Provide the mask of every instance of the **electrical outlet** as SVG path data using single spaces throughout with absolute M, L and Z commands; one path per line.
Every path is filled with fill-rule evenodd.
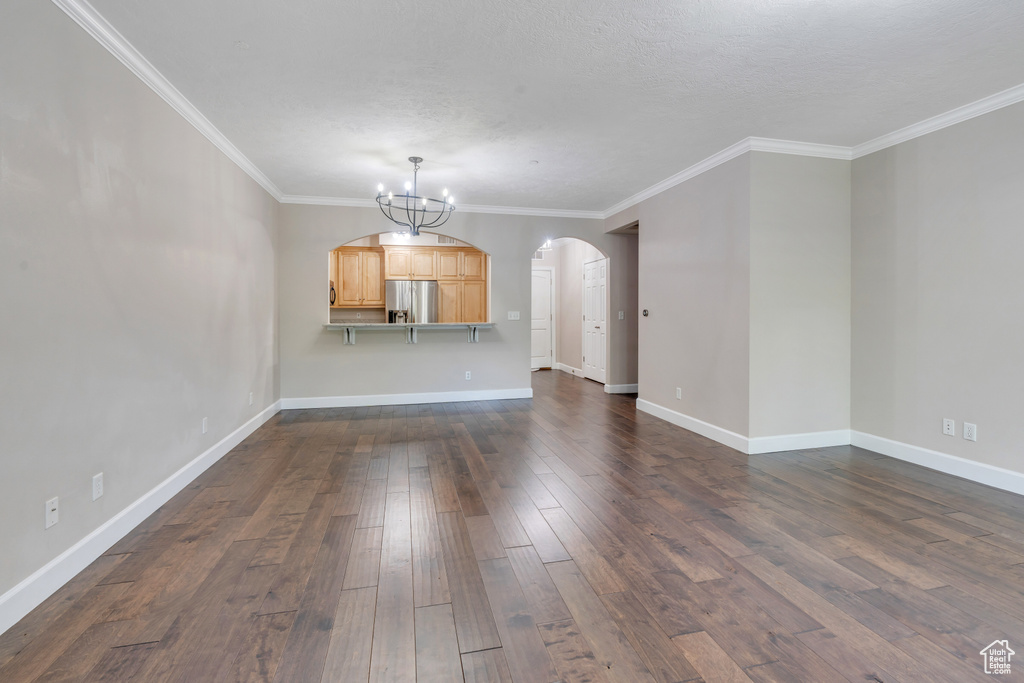
M 943 419 L 943 434 L 950 436 L 955 436 L 955 421 L 952 419 L 945 418 L 947 419 Z
M 466 371 L 465 375 L 465 379 L 467 380 L 471 380 L 471 371 Z
M 202 420 L 202 434 L 206 434 L 208 430 L 208 419 L 209 418 L 205 417 Z
M 361 319 L 361 312 L 357 312 L 356 314 L 356 318 L 359 319 Z
M 254 394 L 253 392 L 249 392 L 249 405 L 252 406 L 254 401 Z
M 680 387 L 677 387 L 675 392 L 677 400 L 681 400 L 682 396 L 682 391 Z
M 963 438 L 966 440 L 977 441 L 977 426 L 974 424 L 964 422 L 963 427 Z
M 45 515 L 45 528 L 47 529 L 59 522 L 59 501 L 58 497 L 54 497 L 46 502 Z
M 92 500 L 94 501 L 101 497 L 104 492 L 103 474 L 102 472 L 92 476 Z
M 518 311 L 509 311 L 508 314 L 508 320 L 511 320 L 516 321 L 520 320 L 520 312 Z
M 618 319 L 620 320 L 624 320 L 624 311 L 619 311 L 618 314 Z

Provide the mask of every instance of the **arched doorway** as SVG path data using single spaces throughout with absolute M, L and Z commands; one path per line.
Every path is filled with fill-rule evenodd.
M 575 238 L 562 238 L 544 242 L 532 259 L 531 326 L 531 370 L 549 368 L 594 380 L 604 385 L 608 374 L 609 325 L 608 256 L 589 243 Z

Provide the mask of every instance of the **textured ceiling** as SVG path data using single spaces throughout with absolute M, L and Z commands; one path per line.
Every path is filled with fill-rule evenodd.
M 421 189 L 433 192 L 447 185 L 461 204 L 600 211 L 749 136 L 848 146 L 859 144 L 1024 82 L 1024 0 L 418 0 L 92 0 L 92 5 L 286 195 L 372 199 L 378 180 L 397 188 L 412 172 L 407 156 L 422 155 Z

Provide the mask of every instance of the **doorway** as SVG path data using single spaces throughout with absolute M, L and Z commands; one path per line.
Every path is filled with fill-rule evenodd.
M 610 357 L 608 346 L 613 339 L 608 328 L 609 284 L 610 276 L 608 255 L 587 242 L 576 238 L 559 238 L 544 243 L 534 255 L 532 260 L 531 369 L 550 368 L 605 384 L 610 375 L 608 368 Z

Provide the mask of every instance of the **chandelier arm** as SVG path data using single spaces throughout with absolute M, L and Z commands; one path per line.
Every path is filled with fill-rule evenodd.
M 387 218 L 397 225 L 411 229 L 411 226 L 408 224 L 396 219 L 392 213 L 393 205 L 388 203 L 388 209 L 386 213 L 382 207 L 382 210 Z
M 447 219 L 451 212 L 442 210 L 431 222 L 422 224 L 421 227 L 438 227 L 448 220 Z

